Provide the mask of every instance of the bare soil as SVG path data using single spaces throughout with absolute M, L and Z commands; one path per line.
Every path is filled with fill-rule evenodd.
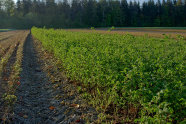
M 7 87 L 9 79 L 14 62 L 15 64 L 16 58 L 16 54 L 18 46 L 19 45 L 17 45 L 14 51 L 13 52 L 13 53 L 8 61 L 8 63 L 7 63 L 5 68 L 3 69 L 2 76 L 0 78 L 0 117 L 5 113 L 2 112 L 5 112 L 5 107 L 4 109 L 5 105 L 3 104 L 5 104 L 3 100 L 2 99 L 3 94 L 7 92 L 8 88 L 7 90 L 8 85 Z M 0 123 L 1 122 L 1 118 L 0 119 Z
M 97 117 L 96 111 L 92 107 L 88 106 L 84 100 L 80 98 L 80 94 L 76 93 L 76 87 L 69 83 L 69 81 L 64 75 L 62 70 L 61 72 L 55 64 L 56 60 L 54 59 L 52 55 L 43 50 L 39 42 L 34 41 L 31 35 L 29 35 L 26 41 L 24 46 L 22 68 L 23 69 L 21 73 L 20 80 L 21 85 L 19 87 L 15 95 L 19 98 L 14 106 L 12 118 L 12 124 L 59 124 L 57 123 L 65 124 L 69 124 L 78 123 L 82 124 L 88 121 L 91 122 L 96 121 Z
M 150 37 L 164 38 L 165 36 L 166 35 L 171 37 L 172 38 L 176 39 L 178 35 L 180 35 L 184 37 L 186 40 L 186 30 L 170 29 L 152 29 L 136 28 L 117 28 L 113 30 L 109 31 L 108 30 L 110 29 L 106 28 L 102 28 L 93 30 L 87 29 L 65 29 L 71 31 L 88 32 L 94 32 L 106 34 L 120 34 L 122 35 L 127 34 L 131 34 L 137 36 L 141 36 L 148 35 Z

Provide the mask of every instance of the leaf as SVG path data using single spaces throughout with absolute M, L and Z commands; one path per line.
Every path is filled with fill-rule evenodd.
M 6 77 L 5 76 L 4 81 L 8 81 L 8 78 Z
M 79 119 L 74 122 L 79 123 L 80 123 L 80 119 Z
M 80 107 L 79 104 L 71 104 L 70 106 L 75 108 L 79 108 Z
M 17 85 L 20 85 L 21 84 L 19 80 L 17 83 Z
M 50 106 L 49 108 L 50 110 L 54 110 L 56 108 L 54 106 Z

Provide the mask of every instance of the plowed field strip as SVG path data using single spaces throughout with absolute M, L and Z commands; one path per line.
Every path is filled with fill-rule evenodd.
M 4 54 L 5 55 L 8 51 L 10 48 L 10 46 L 9 46 L 6 48 L 4 49 L 6 50 L 0 51 L 0 62 L 1 60 L 1 56 L 2 58 Z M 1 52 L 2 52 L 2 53 L 1 54 Z
M 7 82 L 11 72 L 12 65 L 15 63 L 16 57 L 17 47 L 18 49 L 19 44 L 17 44 L 14 50 L 10 56 L 6 64 L 4 64 L 4 66 L 2 68 L 2 72 L 0 82 L 1 82 L 0 85 L 2 89 L 0 89 L 0 99 L 2 95 L 1 96 L 1 91 L 5 91 L 6 90 L 2 88 L 6 88 Z
M 2 95 L 7 98 L 9 96 L 14 96 L 15 91 L 18 86 L 17 83 L 19 79 L 19 75 L 21 71 L 21 65 L 23 53 L 23 46 L 26 38 L 28 34 L 28 31 L 19 31 L 14 37 L 12 40 L 9 40 L 9 45 L 10 45 L 7 49 L 9 50 L 3 50 L 7 53 L 2 56 L 3 60 L 5 57 L 6 61 L 1 65 L 0 66 L 0 70 L 1 74 L 0 79 L 0 117 L 0 123 L 9 123 L 9 118 L 11 117 L 12 113 L 11 113 L 13 105 L 14 104 L 10 104 L 9 101 L 6 100 L 2 98 Z M 6 47 L 8 46 L 6 43 Z M 6 97 L 4 94 L 6 93 Z
M 15 44 L 15 42 L 20 41 L 23 39 L 22 37 L 24 33 L 24 31 L 19 31 L 21 32 L 14 32 L 16 33 L 11 36 L 9 37 L 11 38 L 5 39 L 4 40 L 0 42 L 0 61 L 4 55 L 5 57 L 5 55 L 13 44 Z
M 0 42 L 8 39 L 14 36 L 10 36 L 0 39 Z
M 110 34 L 122 34 L 120 35 L 130 34 L 136 36 L 141 36 L 148 35 L 149 37 L 164 38 L 167 36 L 171 36 L 169 37 L 176 39 L 177 39 L 179 35 L 180 36 L 184 37 L 185 40 L 186 38 L 186 33 L 184 32 L 178 31 L 180 32 L 175 32 L 171 31 L 173 32 L 158 31 L 154 31 L 148 30 L 150 31 L 136 30 L 114 30 L 110 31 L 107 29 L 98 29 L 94 30 L 86 29 L 66 29 L 67 31 L 80 32 L 90 32 L 95 33 Z
M 2 76 L 0 79 L 0 106 L 1 104 L 0 109 L 0 116 L 2 115 L 6 108 L 4 107 L 4 103 L 2 99 L 2 95 L 9 89 L 7 87 L 8 83 L 9 77 L 11 73 L 12 67 L 13 69 L 13 64 L 15 63 L 16 59 L 16 55 L 18 48 L 19 44 L 17 44 L 9 59 L 8 60 L 8 61 L 4 68 L 3 67 Z

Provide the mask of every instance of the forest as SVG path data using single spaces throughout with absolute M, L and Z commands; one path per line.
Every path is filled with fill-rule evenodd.
M 27 29 L 33 26 L 51 28 L 77 28 L 100 27 L 108 27 L 112 26 L 119 27 L 182 27 L 186 26 L 186 0 L 164 0 L 155 2 L 154 0 L 150 0 L 146 2 L 141 3 L 136 1 L 132 2 L 132 1 L 128 2 L 127 0 L 73 0 L 70 2 L 67 0 L 61 0 L 57 1 L 53 0 L 18 0 L 16 3 L 12 0 L 0 0 L 0 28 L 6 28 Z

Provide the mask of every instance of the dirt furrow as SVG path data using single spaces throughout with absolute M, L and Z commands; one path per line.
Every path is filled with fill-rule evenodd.
M 14 118 L 13 123 L 27 123 L 27 124 L 50 123 L 48 124 L 54 123 L 54 119 L 55 119 L 53 115 L 55 114 L 57 110 L 54 111 L 50 106 L 54 106 L 53 99 L 50 88 L 50 85 L 45 73 L 41 70 L 41 63 L 38 62 L 38 57 L 36 52 L 33 46 L 33 43 L 31 39 L 31 36 L 29 36 L 26 42 L 24 47 L 23 66 L 23 70 L 21 74 L 21 81 L 20 79 L 21 84 L 19 88 L 18 89 L 16 96 L 18 96 L 18 100 L 15 106 L 15 114 Z M 64 117 L 62 114 L 61 117 L 57 117 L 62 120 Z
M 72 104 L 75 96 L 69 97 L 66 92 L 62 91 L 62 89 L 54 89 L 53 86 L 54 86 L 47 75 L 48 72 L 44 71 L 43 66 L 46 63 L 42 60 L 40 55 L 36 49 L 35 49 L 33 40 L 31 36 L 32 35 L 29 35 L 25 43 L 23 52 L 22 73 L 21 71 L 20 82 L 21 84 L 17 90 L 16 95 L 18 99 L 14 107 L 14 115 L 12 123 L 15 124 L 22 124 L 20 123 L 29 124 L 56 124 L 60 123 L 62 124 L 77 123 L 81 124 L 86 122 L 79 117 L 81 116 L 84 110 L 84 112 L 88 112 L 88 109 L 75 106 Z M 67 105 L 64 105 L 64 101 L 67 101 L 71 104 Z M 59 94 L 64 97 L 60 97 L 61 99 L 55 97 L 60 95 Z
M 33 46 L 33 41 L 32 43 L 29 35 L 26 42 L 25 42 L 23 54 L 23 61 L 22 66 L 23 70 L 21 74 L 21 81 L 20 79 L 21 84 L 17 91 L 16 96 L 18 96 L 18 101 L 15 106 L 15 116 L 13 124 L 14 123 L 37 123 L 45 121 L 42 119 L 46 119 L 48 115 L 47 113 L 50 113 L 50 111 L 45 111 L 49 108 L 48 104 L 50 99 L 50 95 L 47 93 L 45 89 L 47 85 L 47 82 L 45 74 L 41 71 L 40 65 L 37 60 L 37 55 L 35 50 Z M 45 114 L 43 113 L 46 112 Z
M 0 38 L 0 42 L 11 38 L 14 36 L 9 36 L 1 39 Z

